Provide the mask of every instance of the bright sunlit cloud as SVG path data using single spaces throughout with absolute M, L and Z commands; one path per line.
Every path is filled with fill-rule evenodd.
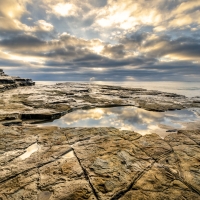
M 36 57 L 23 56 L 13 55 L 9 53 L 5 52 L 5 53 L 8 57 L 9 58 L 13 60 L 25 62 L 29 63 L 33 63 L 44 64 L 44 60 L 40 59 L 39 59 Z
M 103 71 L 105 69 L 101 68 L 93 68 L 93 70 L 98 71 Z
M 65 16 L 69 16 L 76 15 L 76 8 L 73 4 L 69 3 L 60 3 L 56 4 L 56 5 L 52 7 L 54 12 L 58 15 L 65 17 Z
M 91 48 L 94 52 L 100 54 L 104 47 L 105 46 L 95 46 Z

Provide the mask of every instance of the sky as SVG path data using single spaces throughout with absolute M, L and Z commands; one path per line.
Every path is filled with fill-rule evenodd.
M 200 81 L 200 0 L 83 0 L 0 0 L 0 68 L 10 75 L 31 78 L 34 80 L 53 81 Z

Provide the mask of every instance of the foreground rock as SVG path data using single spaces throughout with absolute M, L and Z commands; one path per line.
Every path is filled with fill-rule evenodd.
M 200 174 L 199 170 L 200 156 L 200 130 L 186 131 L 180 131 L 176 134 L 169 135 L 163 140 L 157 134 L 152 134 L 143 136 L 132 131 L 120 131 L 114 128 L 74 128 L 40 127 L 27 125 L 20 127 L 0 127 L 0 163 L 1 167 L 0 176 L 0 200 L 24 199 L 31 200 L 55 200 L 100 199 L 98 200 L 117 199 L 123 200 L 132 199 L 186 199 L 191 200 L 196 199 L 200 199 Z

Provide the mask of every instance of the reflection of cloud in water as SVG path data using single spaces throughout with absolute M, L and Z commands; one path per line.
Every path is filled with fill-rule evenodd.
M 117 113 L 118 116 L 121 120 L 126 121 L 130 123 L 139 123 L 141 124 L 146 123 L 150 123 L 156 120 L 158 121 L 162 116 L 164 114 L 157 112 L 152 112 L 141 109 L 134 107 L 121 107 L 119 108 L 115 108 L 115 110 L 113 112 Z M 111 107 L 110 109 L 112 109 Z
M 78 120 L 89 119 L 91 118 L 96 120 L 100 120 L 105 114 L 103 110 L 104 109 L 96 108 L 98 109 L 84 110 L 78 110 L 74 112 L 70 113 L 66 115 L 61 118 L 63 122 L 67 124 L 68 125 L 70 125 L 74 123 L 80 121 Z
M 130 123 L 140 123 L 140 124 L 153 122 L 153 121 L 157 120 L 157 121 L 161 118 L 163 114 L 154 112 L 150 112 L 145 110 L 134 107 L 114 107 L 110 108 L 99 108 L 88 110 L 79 110 L 64 116 L 62 119 L 71 124 L 79 120 L 88 119 L 90 118 L 95 119 L 101 119 L 106 116 L 113 115 L 115 115 L 115 120 L 113 117 L 113 119 L 116 123 L 116 118 L 120 120 L 121 121 L 126 121 Z
M 166 132 L 167 128 L 166 127 L 174 129 L 178 128 L 182 128 L 184 126 L 179 122 L 196 120 L 199 117 L 195 113 L 189 110 L 172 111 L 164 112 L 153 112 L 134 107 L 114 107 L 110 108 L 99 108 L 87 110 L 78 110 L 67 114 L 61 118 L 51 123 L 45 123 L 51 125 L 56 125 L 62 127 L 116 127 L 125 130 L 133 130 L 138 132 L 142 134 L 146 134 L 154 132 L 158 132 L 160 130 Z M 162 126 L 159 125 L 162 124 Z

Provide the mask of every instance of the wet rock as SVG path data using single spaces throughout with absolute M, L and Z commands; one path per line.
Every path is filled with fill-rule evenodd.
M 1 122 L 2 125 L 7 126 L 18 125 L 22 125 L 22 120 L 18 119 L 14 120 L 7 120 L 4 122 L 5 121 Z
M 176 132 L 178 130 L 176 129 L 171 129 L 169 130 L 165 131 L 167 132 Z
M 25 114 L 25 113 L 21 115 L 21 119 L 24 120 L 40 120 L 49 121 L 60 118 L 60 117 L 64 115 L 64 113 L 31 113 Z

